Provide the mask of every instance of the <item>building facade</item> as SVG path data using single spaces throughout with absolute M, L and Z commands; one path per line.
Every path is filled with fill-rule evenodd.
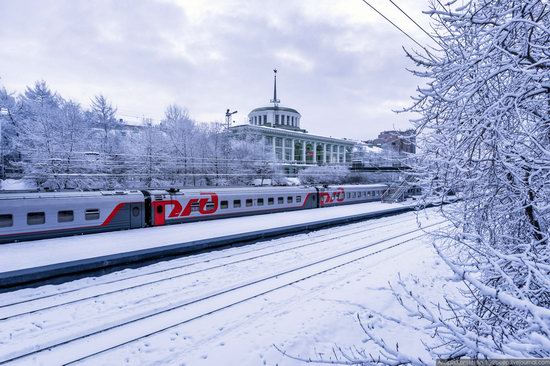
M 379 134 L 378 138 L 371 141 L 366 141 L 369 145 L 379 147 L 383 149 L 395 152 L 399 154 L 416 154 L 416 138 L 414 130 L 399 131 L 397 130 L 390 130 L 388 131 L 384 131 Z
M 351 166 L 352 150 L 356 143 L 355 141 L 309 134 L 306 130 L 301 127 L 301 115 L 296 109 L 280 106 L 277 98 L 276 71 L 274 69 L 274 93 L 271 101 L 272 105 L 253 109 L 248 116 L 248 125 L 239 125 L 230 128 L 231 132 L 258 135 L 273 155 L 274 160 L 282 165 L 287 173 L 295 173 L 300 169 L 313 165 L 331 165 L 335 164 Z

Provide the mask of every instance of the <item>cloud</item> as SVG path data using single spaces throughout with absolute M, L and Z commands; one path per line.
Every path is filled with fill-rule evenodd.
M 194 118 L 205 121 L 222 120 L 225 108 L 239 109 L 236 120 L 244 121 L 249 110 L 268 103 L 272 88 L 272 68 L 279 68 L 279 96 L 283 103 L 301 111 L 304 127 L 315 133 L 352 138 L 371 138 L 384 129 L 407 126 L 406 117 L 391 112 L 393 100 L 401 106 L 419 82 L 403 68 L 411 67 L 400 46 L 412 44 L 358 0 L 247 1 L 243 0 L 100 0 L 91 2 L 82 0 L 0 0 L 0 45 L 0 82 L 9 89 L 20 91 L 35 80 L 43 79 L 62 95 L 88 105 L 93 94 L 104 93 L 127 115 L 147 116 L 160 119 L 167 104 L 176 103 L 187 107 Z M 400 1 L 407 11 L 418 16 L 426 5 Z M 425 43 L 421 33 L 402 19 L 400 24 Z M 398 16 L 384 1 L 372 1 L 387 14 Z

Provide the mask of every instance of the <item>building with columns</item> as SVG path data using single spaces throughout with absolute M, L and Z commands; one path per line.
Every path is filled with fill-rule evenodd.
M 256 108 L 248 114 L 248 125 L 238 125 L 230 128 L 231 132 L 258 135 L 272 152 L 275 161 L 282 164 L 286 172 L 291 174 L 310 165 L 331 165 L 335 164 L 351 166 L 352 150 L 356 143 L 355 141 L 309 134 L 306 130 L 301 128 L 301 115 L 296 109 L 280 106 L 280 102 L 277 98 L 276 70 L 274 70 L 274 85 L 272 105 Z

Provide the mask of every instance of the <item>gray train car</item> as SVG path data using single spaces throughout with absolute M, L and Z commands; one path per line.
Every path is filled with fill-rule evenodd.
M 145 227 L 144 196 L 142 192 L 134 190 L 124 191 L 99 191 L 81 192 L 73 191 L 51 192 L 20 192 L 0 193 L 0 243 L 48 238 L 71 235 L 102 232 Z
M 388 186 L 384 184 L 366 184 L 364 185 L 351 185 L 331 186 L 319 187 L 319 195 L 320 207 L 327 207 L 359 203 L 363 203 L 375 201 L 380 201 L 383 193 L 388 189 Z

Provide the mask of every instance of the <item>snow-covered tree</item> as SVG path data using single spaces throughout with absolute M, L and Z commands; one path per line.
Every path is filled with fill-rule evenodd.
M 298 176 L 301 183 L 306 185 L 331 184 L 340 184 L 345 183 L 346 179 L 349 177 L 350 173 L 349 169 L 345 166 L 312 166 L 305 169 L 299 172 Z
M 6 174 L 10 171 L 13 171 L 13 162 L 20 160 L 20 155 L 17 148 L 18 132 L 18 115 L 19 105 L 12 93 L 8 92 L 4 87 L 0 87 L 0 180 L 6 178 Z
M 192 184 L 196 166 L 193 156 L 196 143 L 194 138 L 197 133 L 197 127 L 195 122 L 190 118 L 187 110 L 177 105 L 169 105 L 165 111 L 165 117 L 161 123 L 161 127 L 166 137 L 167 143 L 167 153 L 171 156 L 173 163 L 174 184 L 178 183 L 184 185 Z
M 120 127 L 120 122 L 116 117 L 117 109 L 108 101 L 106 97 L 100 94 L 96 96 L 92 99 L 91 108 L 90 112 L 92 121 L 92 126 L 97 132 L 97 137 L 101 142 L 101 152 L 108 154 L 118 152 L 120 141 L 119 137 L 116 133 L 117 127 Z
M 460 300 L 450 298 L 439 307 L 424 303 L 407 290 L 398 294 L 412 315 L 427 320 L 429 328 L 439 342 L 427 347 L 433 358 L 512 358 L 550 357 L 550 248 L 549 244 L 550 196 L 550 4 L 540 0 L 473 0 L 469 1 L 451 1 L 443 7 L 438 0 L 428 12 L 434 21 L 434 36 L 441 49 L 407 54 L 418 66 L 417 76 L 427 79 L 427 85 L 421 88 L 411 110 L 422 115 L 415 123 L 421 153 L 414 173 L 423 185 L 427 198 L 436 196 L 444 200 L 449 193 L 458 192 L 463 201 L 442 207 L 443 214 L 450 220 L 453 228 L 434 240 L 436 249 L 455 274 L 454 279 L 463 283 L 465 289 Z M 422 364 L 429 362 L 396 351 L 394 345 L 387 345 L 367 327 L 371 340 L 380 347 L 383 362 L 390 364 Z M 364 363 L 376 363 L 376 357 Z

